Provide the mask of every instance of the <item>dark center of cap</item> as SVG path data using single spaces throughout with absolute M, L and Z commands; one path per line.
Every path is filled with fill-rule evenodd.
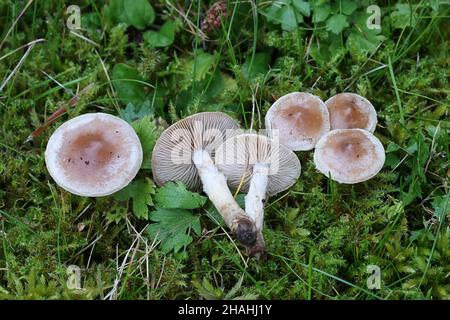
M 312 137 L 320 134 L 323 123 L 323 115 L 319 106 L 320 102 L 315 99 L 309 99 L 300 104 L 291 104 L 285 107 L 279 109 L 279 113 L 273 118 L 275 119 L 273 127 L 278 129 L 283 130 L 283 127 L 291 127 L 291 135 L 299 135 Z
M 339 154 L 346 161 L 356 161 L 360 158 L 366 155 L 369 151 L 367 148 L 367 139 L 365 135 L 358 131 L 350 131 L 337 135 L 332 136 L 329 141 L 330 146 L 334 152 Z
M 330 121 L 332 129 L 341 129 L 366 128 L 369 120 L 368 115 L 360 110 L 357 105 L 357 98 L 352 96 L 344 95 L 339 95 L 334 98 L 328 103 L 328 107 L 330 115 Z
M 87 133 L 73 132 L 67 132 L 64 137 L 64 144 L 61 149 L 59 159 L 61 166 L 69 178 L 74 180 L 95 182 L 104 179 L 111 178 L 112 173 L 108 171 L 108 167 L 115 162 L 117 163 L 123 155 L 124 150 L 121 150 L 120 138 L 120 132 L 114 128 L 106 126 L 94 131 L 91 127 Z

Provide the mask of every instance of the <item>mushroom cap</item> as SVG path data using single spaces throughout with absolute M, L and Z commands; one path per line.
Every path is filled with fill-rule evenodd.
M 325 103 L 327 105 L 330 118 L 330 122 L 331 130 L 340 129 L 352 129 L 356 128 L 368 130 L 373 133 L 375 130 L 377 123 L 377 114 L 375 109 L 369 100 L 359 95 L 352 93 L 340 93 L 328 99 Z
M 152 170 L 155 183 L 160 186 L 169 181 L 182 181 L 190 190 L 197 190 L 201 188 L 201 181 L 196 168 L 192 160 L 193 151 L 200 149 L 205 150 L 214 158 L 216 148 L 226 140 L 226 138 L 236 133 L 239 128 L 239 124 L 229 116 L 221 112 L 202 112 L 185 118 L 173 124 L 163 132 L 157 141 L 153 150 L 152 157 Z
M 352 184 L 368 180 L 377 174 L 383 166 L 385 161 L 385 151 L 383 145 L 373 134 L 366 130 L 360 129 L 337 129 L 329 132 L 320 139 L 317 144 L 314 153 L 314 160 L 316 168 L 325 175 L 340 183 L 348 184 Z
M 313 149 L 320 137 L 330 130 L 329 116 L 327 107 L 322 100 L 318 97 L 308 93 L 298 92 L 294 92 L 285 95 L 278 99 L 269 109 L 265 118 L 265 124 L 270 136 L 274 137 L 274 129 L 278 129 L 279 137 L 280 142 L 292 150 L 296 151 Z
M 125 121 L 113 115 L 102 113 L 88 113 L 69 120 L 56 129 L 48 141 L 45 153 L 45 160 L 48 171 L 57 184 L 66 190 L 77 195 L 89 197 L 96 197 L 109 195 L 127 186 L 136 175 L 142 163 L 143 153 L 139 138 L 132 127 Z
M 247 133 L 234 136 L 230 138 L 217 149 L 216 154 L 216 165 L 219 169 L 227 178 L 228 185 L 233 189 L 238 189 L 240 185 L 243 192 L 247 192 L 249 187 L 252 176 L 253 168 L 256 163 L 266 164 L 269 166 L 268 183 L 266 194 L 270 196 L 285 190 L 292 186 L 297 180 L 300 174 L 301 168 L 300 161 L 293 151 L 286 147 L 263 135 L 251 133 Z

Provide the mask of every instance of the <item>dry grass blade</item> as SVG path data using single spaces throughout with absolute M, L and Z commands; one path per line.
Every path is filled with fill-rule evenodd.
M 0 49 L 1 49 L 4 43 L 16 25 L 20 19 L 24 14 L 33 1 L 34 0 L 30 0 L 25 6 L 24 8 L 19 14 L 7 32 L 4 38 L 0 44 Z
M 76 106 L 80 100 L 82 96 L 90 92 L 94 86 L 94 84 L 90 84 L 84 88 L 68 101 L 65 105 L 61 107 L 50 116 L 45 123 L 31 133 L 27 138 L 24 143 L 30 142 L 31 141 L 40 135 L 53 123 L 61 116 L 67 112 L 68 108 Z

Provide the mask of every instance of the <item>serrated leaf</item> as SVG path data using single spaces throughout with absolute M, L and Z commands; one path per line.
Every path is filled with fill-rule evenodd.
M 295 12 L 292 6 L 286 5 L 288 6 L 284 6 L 281 10 L 281 23 L 283 30 L 289 31 L 293 31 L 297 26 L 297 21 Z
M 347 40 L 346 44 L 350 49 L 352 53 L 356 53 L 360 52 L 363 54 L 367 54 L 368 52 L 372 52 L 377 48 L 381 41 L 385 40 L 385 37 L 381 33 L 381 29 L 369 29 L 367 26 L 367 21 L 370 16 L 371 15 L 363 11 L 362 13 L 355 13 L 353 19 L 355 27 L 352 30 Z
M 172 208 L 193 209 L 198 208 L 202 206 L 206 203 L 207 197 L 201 196 L 200 194 L 189 191 L 182 183 L 178 181 L 179 182 L 170 182 L 166 183 L 163 187 L 159 188 L 157 193 L 155 197 L 155 201 L 158 207 L 165 208 Z
M 392 22 L 392 26 L 395 28 L 401 29 L 414 25 L 417 19 L 417 17 L 413 14 L 411 10 L 411 6 L 408 4 L 397 3 L 395 6 L 395 10 L 390 14 L 390 18 Z
M 356 10 L 358 6 L 356 2 L 353 0 L 341 0 L 342 13 L 346 15 L 350 15 Z
M 176 253 L 183 247 L 185 247 L 190 244 L 193 240 L 193 239 L 190 235 L 186 234 L 175 234 L 174 236 L 168 237 L 166 241 L 161 244 L 161 249 L 163 253 L 166 253 L 171 251 L 172 250 Z
M 309 18 L 311 10 L 310 5 L 309 3 L 303 0 L 293 0 L 292 2 L 295 8 L 303 15 Z
M 434 211 L 434 212 L 433 216 L 437 218 L 440 221 L 444 221 L 445 217 L 448 215 L 450 215 L 450 211 L 449 196 L 438 196 L 433 200 L 432 204 Z
M 121 118 L 130 123 L 137 120 L 144 118 L 146 116 L 155 114 L 153 110 L 152 110 L 150 101 L 146 100 L 142 105 L 138 107 L 131 103 L 127 104 L 126 108 L 124 109 L 119 110 L 119 114 Z
M 163 129 L 158 128 L 155 123 L 153 118 L 150 116 L 146 116 L 143 118 L 133 122 L 132 126 L 135 130 L 140 140 L 143 151 L 143 160 L 141 168 L 146 169 L 151 169 L 151 162 L 152 152 L 155 144 Z
M 334 15 L 328 19 L 326 24 L 327 30 L 335 34 L 340 34 L 345 28 L 349 26 L 349 24 L 345 15 L 340 14 L 336 14 Z
M 147 0 L 124 0 L 124 9 L 129 23 L 136 28 L 142 30 L 154 22 L 155 18 L 155 13 L 153 8 Z
M 143 36 L 146 43 L 151 47 L 165 47 L 169 46 L 174 42 L 175 34 L 175 22 L 168 20 L 163 25 L 159 31 L 149 31 L 145 32 Z
M 280 5 L 276 4 L 272 4 L 266 13 L 266 17 L 268 20 L 278 24 L 280 23 L 282 19 L 281 14 L 282 13 L 281 8 L 282 8 Z
M 313 9 L 313 22 L 316 23 L 325 21 L 327 19 L 331 12 L 331 8 L 330 5 L 326 4 L 324 4 L 319 6 L 318 6 Z
M 133 213 L 137 218 L 142 219 L 148 219 L 148 207 L 153 205 L 152 197 L 155 193 L 155 186 L 153 182 L 148 177 L 144 180 L 139 180 L 131 182 L 128 186 L 114 194 L 114 198 L 120 201 L 126 201 L 132 199 L 132 209 Z
M 163 253 L 167 253 L 173 250 L 175 253 L 185 246 L 192 242 L 192 237 L 188 235 L 188 230 L 191 229 L 198 235 L 200 235 L 201 229 L 199 218 L 200 217 L 192 215 L 189 211 L 182 209 L 169 209 L 157 208 L 157 210 L 150 213 L 149 218 L 150 220 L 156 222 L 148 226 L 147 231 L 148 235 L 152 238 L 158 237 L 161 242 L 161 249 Z

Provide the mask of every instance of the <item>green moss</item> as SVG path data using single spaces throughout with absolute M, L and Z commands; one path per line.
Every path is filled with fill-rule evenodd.
M 30 41 L 43 37 L 47 41 L 36 44 L 22 66 L 0 93 L 0 298 L 52 299 L 103 298 L 109 294 L 118 299 L 254 298 L 283 299 L 449 299 L 448 277 L 450 262 L 448 215 L 449 209 L 449 153 L 448 30 L 443 19 L 448 15 L 448 4 L 436 8 L 423 4 L 415 12 L 416 27 L 406 25 L 403 33 L 396 23 L 391 30 L 387 13 L 382 17 L 382 42 L 372 47 L 358 37 L 351 25 L 336 36 L 326 29 L 326 21 L 313 23 L 311 19 L 319 9 L 313 6 L 298 31 L 288 32 L 265 16 L 267 4 L 258 5 L 258 23 L 254 23 L 252 12 L 246 3 L 231 4 L 230 14 L 219 28 L 208 34 L 210 42 L 194 36 L 197 17 L 197 1 L 188 13 L 190 27 L 166 1 L 152 1 L 157 20 L 146 30 L 158 30 L 167 19 L 177 23 L 174 45 L 158 49 L 150 48 L 141 41 L 142 32 L 125 24 L 111 23 L 105 14 L 104 1 L 88 1 L 82 8 L 82 23 L 86 30 L 76 31 L 95 42 L 97 46 L 71 34 L 63 22 L 65 7 L 64 1 L 40 2 L 29 7 L 0 49 L 0 79 L 5 79 L 24 54 L 24 50 L 9 53 Z M 102 111 L 134 118 L 150 115 L 157 133 L 162 125 L 199 111 L 220 110 L 227 112 L 248 128 L 251 122 L 253 102 L 261 113 L 262 122 L 255 113 L 255 128 L 263 127 L 263 116 L 274 100 L 289 91 L 309 91 L 324 99 L 344 90 L 362 94 L 372 101 L 378 112 L 379 125 L 375 133 L 387 148 L 387 162 L 381 173 L 369 181 L 352 186 L 338 185 L 315 171 L 311 153 L 298 153 L 302 166 L 301 178 L 291 189 L 268 200 L 264 227 L 269 256 L 267 262 L 243 261 L 235 246 L 208 213 L 209 205 L 190 212 L 199 217 L 203 232 L 200 237 L 192 233 L 193 242 L 179 252 L 164 255 L 150 236 L 137 237 L 149 222 L 133 215 L 131 201 L 119 201 L 112 197 L 91 199 L 74 196 L 57 187 L 46 170 L 43 155 L 48 138 L 55 128 L 69 118 L 86 112 Z M 141 84 L 144 100 L 129 106 L 115 90 L 117 83 L 109 83 L 115 66 L 120 63 L 128 65 L 147 84 Z M 90 84 L 94 86 L 72 109 L 31 143 L 24 143 L 28 135 L 78 91 Z M 21 8 L 21 2 L 0 0 L 1 42 Z M 80 266 L 82 290 L 75 291 L 67 287 L 69 265 Z M 381 272 L 381 289 L 367 289 L 368 265 L 377 265 Z M 151 177 L 151 168 L 144 167 L 138 178 Z M 366 10 L 356 0 L 358 4 L 354 16 Z M 393 75 L 389 74 L 388 61 L 392 61 Z M 330 15 L 336 14 L 337 7 L 329 7 Z M 204 13 L 212 0 L 201 5 Z M 381 38 L 368 35 L 373 41 Z

